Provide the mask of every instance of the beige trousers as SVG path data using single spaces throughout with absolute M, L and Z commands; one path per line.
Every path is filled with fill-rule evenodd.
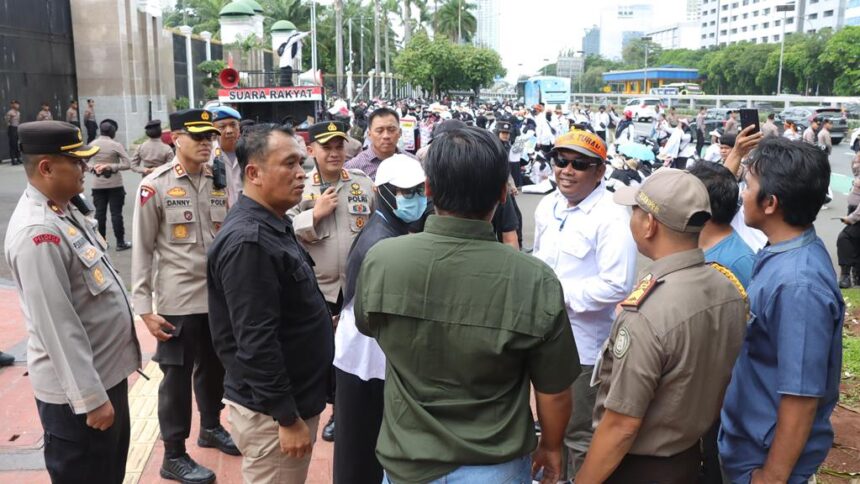
M 231 426 L 231 435 L 243 456 L 242 473 L 245 484 L 303 484 L 307 476 L 312 453 L 300 459 L 289 457 L 281 452 L 278 434 L 278 423 L 272 417 L 249 409 L 236 403 L 224 401 L 230 408 L 228 419 Z M 305 421 L 309 428 L 312 441 L 315 444 L 319 421 L 319 415 Z

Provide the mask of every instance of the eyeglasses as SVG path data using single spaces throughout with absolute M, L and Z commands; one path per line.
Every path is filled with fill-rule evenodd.
M 412 199 L 415 195 L 424 196 L 425 194 L 425 188 L 424 183 L 415 187 L 407 189 L 398 188 L 398 192 L 406 199 Z
M 589 161 L 579 159 L 573 160 L 569 160 L 559 157 L 554 157 L 552 160 L 554 165 L 561 169 L 565 169 L 568 165 L 572 165 L 573 169 L 577 171 L 584 171 L 590 168 L 590 167 L 599 165 L 599 162 Z
M 193 141 L 198 142 L 205 141 L 203 140 L 209 141 L 213 141 L 218 137 L 218 133 L 210 131 L 207 132 L 199 133 L 182 132 L 189 136 Z

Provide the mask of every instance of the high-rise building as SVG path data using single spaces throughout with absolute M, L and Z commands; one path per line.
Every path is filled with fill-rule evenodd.
M 600 28 L 596 25 L 595 25 L 589 29 L 587 29 L 582 41 L 584 56 L 594 55 L 600 55 Z
M 615 3 L 601 10 L 600 37 L 599 47 L 601 56 L 611 59 L 620 59 L 625 44 L 634 39 L 643 36 L 644 29 L 654 24 L 654 12 L 651 4 L 643 3 L 628 4 L 624 3 Z
M 701 6 L 702 0 L 686 0 L 686 21 L 699 20 L 701 13 Z
M 490 48 L 499 52 L 500 34 L 500 23 L 499 0 L 476 0 L 476 16 L 477 26 L 475 38 L 475 44 L 481 46 Z
M 700 30 L 698 21 L 692 20 L 691 21 L 681 22 L 647 31 L 646 35 L 652 38 L 652 41 L 658 44 L 665 50 L 682 48 L 695 50 L 699 48 L 700 42 Z
M 781 42 L 783 34 L 800 33 L 813 33 L 825 28 L 838 30 L 847 25 L 860 25 L 860 0 L 795 0 L 794 11 L 784 12 L 777 12 L 777 7 L 788 3 L 788 0 L 701 0 L 699 24 L 700 28 L 700 43 L 702 47 L 731 45 L 738 42 L 769 43 Z

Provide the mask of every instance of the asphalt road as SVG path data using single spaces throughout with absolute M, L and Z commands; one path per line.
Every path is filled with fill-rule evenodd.
M 843 225 L 840 221 L 833 219 L 844 215 L 847 209 L 846 195 L 850 189 L 852 179 L 850 165 L 853 155 L 846 143 L 835 146 L 831 159 L 833 174 L 831 183 L 834 193 L 834 200 L 829 209 L 821 211 L 815 224 L 818 234 L 825 241 L 835 265 L 836 261 L 835 243 L 837 236 Z M 22 166 L 11 166 L 4 162 L 0 167 L 0 231 L 5 237 L 8 221 L 26 185 L 26 177 Z M 526 248 L 531 247 L 534 235 L 534 210 L 543 195 L 521 194 L 516 198 L 524 217 L 524 244 Z M 126 191 L 126 202 L 123 210 L 125 219 L 126 237 L 131 240 L 133 201 L 141 177 L 133 172 L 123 172 L 123 179 Z M 126 284 L 130 284 L 131 251 L 118 252 L 114 250 L 116 243 L 108 217 L 108 241 L 111 245 L 109 252 L 112 260 L 125 280 Z M 0 282 L 11 283 L 11 274 L 4 256 L 0 266 Z M 639 123 L 636 131 L 645 132 L 650 126 L 646 123 Z M 84 194 L 90 196 L 89 184 Z M 647 261 L 642 258 L 639 265 L 643 264 Z

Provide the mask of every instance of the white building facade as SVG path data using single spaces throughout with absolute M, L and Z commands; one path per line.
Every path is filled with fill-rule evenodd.
M 700 44 L 700 32 L 699 21 L 693 20 L 674 24 L 646 32 L 646 36 L 651 37 L 652 41 L 660 45 L 664 50 L 685 48 L 695 50 L 699 48 Z
M 766 43 L 779 43 L 784 33 L 813 33 L 825 28 L 837 30 L 847 25 L 860 25 L 860 0 L 796 0 L 794 12 L 777 12 L 777 6 L 788 4 L 788 0 L 701 0 L 699 25 L 700 29 L 699 38 L 701 47 L 723 46 L 741 42 Z

